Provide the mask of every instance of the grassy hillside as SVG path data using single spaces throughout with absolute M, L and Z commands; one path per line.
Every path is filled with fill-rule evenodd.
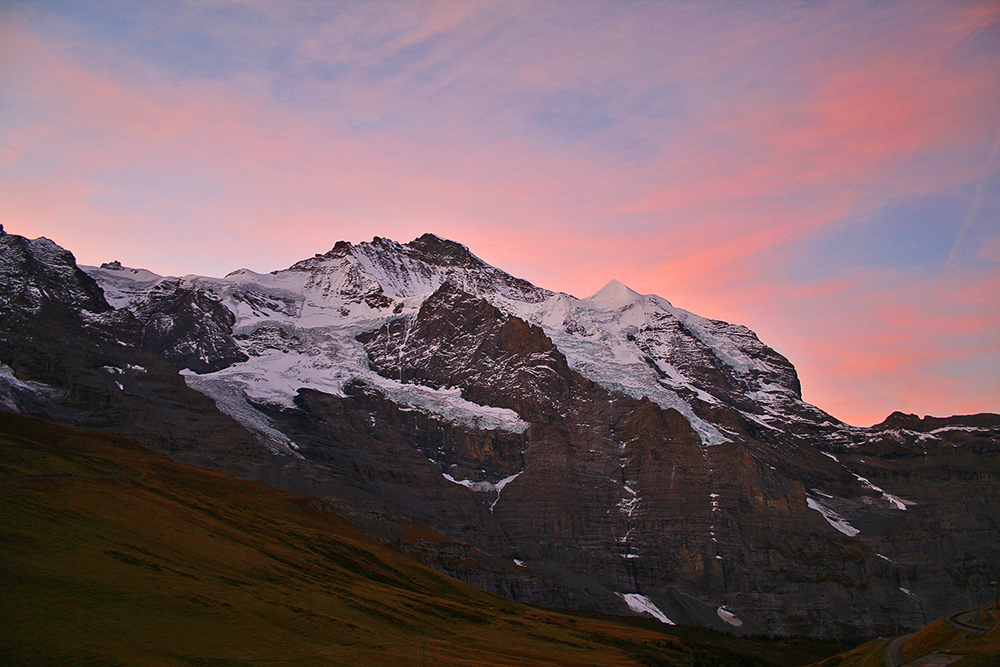
M 952 667 L 1000 667 L 1000 613 L 995 607 L 991 609 L 982 608 L 961 617 L 965 622 L 986 629 L 983 633 L 968 632 L 965 628 L 953 624 L 944 618 L 935 620 L 922 629 L 903 638 L 898 638 L 895 654 L 897 665 L 948 665 Z M 886 652 L 893 640 L 883 638 L 869 642 L 843 654 L 831 657 L 818 663 L 812 667 L 883 667 L 887 664 Z
M 389 548 L 366 539 L 320 502 L 178 463 L 148 452 L 130 441 L 0 411 L 0 665 L 302 665 L 678 665 L 733 665 L 804 664 L 834 653 L 836 645 L 756 642 L 748 651 L 734 638 L 701 634 L 694 640 L 670 636 L 662 628 L 546 612 L 501 599 L 439 574 Z

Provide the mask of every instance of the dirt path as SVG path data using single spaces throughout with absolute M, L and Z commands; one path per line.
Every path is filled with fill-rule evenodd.
M 885 667 L 901 667 L 902 663 L 901 653 L 906 641 L 912 634 L 908 634 L 896 638 L 886 645 L 883 656 Z

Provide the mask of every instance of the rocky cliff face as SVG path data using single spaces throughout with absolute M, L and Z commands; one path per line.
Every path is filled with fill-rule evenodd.
M 791 432 L 778 439 L 734 407 L 706 400 L 691 407 L 706 420 L 723 415 L 716 423 L 730 441 L 708 446 L 679 411 L 609 390 L 570 369 L 565 359 L 542 330 L 446 283 L 425 300 L 415 317 L 398 319 L 360 336 L 374 370 L 387 377 L 436 387 L 459 386 L 471 401 L 509 408 L 531 423 L 523 452 L 524 468 L 490 507 L 512 547 L 511 557 L 531 562 L 567 586 L 591 576 L 613 593 L 645 595 L 673 621 L 693 623 L 741 622 L 741 630 L 805 633 L 817 623 L 877 625 L 885 616 L 917 623 L 922 612 L 908 585 L 930 573 L 898 567 L 882 537 L 889 524 L 926 525 L 916 502 L 897 498 L 851 470 L 872 470 L 860 455 L 848 466 Z M 718 362 L 703 374 L 710 391 L 741 407 L 749 402 L 737 383 L 781 382 L 788 395 L 799 393 L 794 371 L 782 357 L 773 353 L 759 356 L 773 365 L 743 379 Z M 493 482 L 511 473 L 481 461 L 480 476 Z M 630 334 L 648 348 L 657 328 Z M 690 332 L 680 332 L 697 355 L 708 356 L 710 351 L 691 342 Z M 910 543 L 905 558 L 917 558 L 922 548 Z M 858 529 L 846 517 L 860 525 L 879 524 L 877 530 Z M 746 346 L 761 344 L 745 334 L 739 341 Z M 981 417 L 974 429 L 997 423 Z M 846 451 L 868 448 L 854 443 Z
M 444 572 L 504 595 L 543 605 L 653 614 L 659 618 L 748 632 L 842 636 L 916 624 L 985 595 L 1000 557 L 1000 416 L 990 415 L 938 419 L 896 414 L 872 429 L 851 428 L 803 401 L 794 366 L 744 327 L 699 317 L 614 281 L 587 300 L 547 291 L 487 265 L 459 244 L 426 234 L 407 245 L 377 238 L 368 244 L 339 243 L 330 251 L 268 275 L 239 270 L 223 278 L 165 278 L 114 263 L 80 272 L 71 256 L 50 242 L 0 236 L 0 296 L 8 313 L 0 326 L 1 397 L 7 407 L 135 435 L 162 451 L 327 499 L 369 534 L 399 546 Z
M 270 460 L 269 450 L 235 420 L 219 412 L 211 399 L 189 388 L 164 357 L 142 347 L 143 325 L 128 309 L 112 309 L 96 281 L 77 267 L 73 255 L 46 239 L 28 240 L 12 234 L 0 234 L 0 383 L 0 408 L 30 413 L 67 423 L 126 435 L 163 452 L 202 465 L 210 464 L 231 472 L 245 474 Z

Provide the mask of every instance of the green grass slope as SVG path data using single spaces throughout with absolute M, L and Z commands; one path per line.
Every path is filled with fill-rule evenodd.
M 318 501 L 171 461 L 124 439 L 60 426 L 0 411 L 0 665 L 175 665 L 179 666 L 308 665 L 666 665 L 741 666 L 809 663 L 839 649 L 818 644 L 788 663 L 781 660 L 782 644 L 772 645 L 777 661 L 767 658 L 767 642 L 745 652 L 734 638 L 685 640 L 666 634 L 669 629 L 549 612 L 514 603 L 445 577 L 392 549 L 369 540 Z

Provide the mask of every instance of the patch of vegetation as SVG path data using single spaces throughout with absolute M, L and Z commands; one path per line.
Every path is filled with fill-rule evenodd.
M 692 655 L 696 664 L 706 664 L 759 665 L 769 667 L 798 667 L 809 665 L 852 648 L 855 643 L 794 637 L 750 636 L 739 637 L 715 631 L 707 628 L 664 625 L 658 621 L 642 617 L 613 617 L 593 612 L 570 612 L 579 617 L 606 619 L 666 635 L 676 649 L 684 653 L 683 665 L 690 665 Z
M 939 647 L 949 644 L 964 636 L 965 632 L 947 625 L 942 619 L 937 619 L 922 629 L 912 634 L 906 642 L 901 652 L 902 659 L 908 661 L 931 652 Z
M 982 634 L 970 633 L 951 625 L 944 619 L 937 619 L 907 638 L 900 652 L 902 663 L 907 664 L 929 654 L 939 653 L 959 657 L 956 661 L 951 663 L 952 667 L 1000 667 L 1000 614 L 995 609 L 987 610 L 981 608 L 974 622 L 989 630 Z M 810 667 L 883 667 L 885 651 L 892 639 L 877 639 L 849 651 L 816 663 Z
M 861 645 L 845 653 L 830 658 L 809 667 L 885 667 L 883 658 L 885 649 L 890 640 L 880 638 Z

